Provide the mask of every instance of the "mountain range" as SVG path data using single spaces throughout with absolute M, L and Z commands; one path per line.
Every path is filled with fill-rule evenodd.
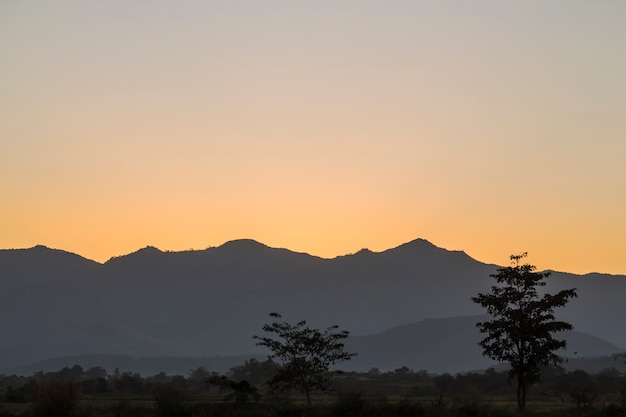
M 384 368 L 404 366 L 435 371 L 462 371 L 490 365 L 480 354 L 458 354 L 458 349 L 477 350 L 476 316 L 485 312 L 469 298 L 489 289 L 498 266 L 482 263 L 459 251 L 447 251 L 421 239 L 381 252 L 364 249 L 354 254 L 327 259 L 267 246 L 251 240 L 232 241 L 218 247 L 180 252 L 164 252 L 151 246 L 130 254 L 113 258 L 102 264 L 65 251 L 39 246 L 28 249 L 0 249 L 0 372 L 23 368 L 35 362 L 57 357 L 72 357 L 97 354 L 137 358 L 192 357 L 201 358 L 263 354 L 251 339 L 269 319 L 268 312 L 280 312 L 287 321 L 307 320 L 311 326 L 324 327 L 336 324 L 352 333 L 348 345 L 360 354 L 348 365 L 354 369 Z M 579 275 L 553 272 L 546 290 L 578 287 L 578 297 L 559 312 L 559 317 L 573 324 L 585 342 L 576 350 L 583 356 L 608 355 L 626 345 L 625 303 L 626 277 L 598 274 Z M 402 328 L 407 335 L 393 338 Z

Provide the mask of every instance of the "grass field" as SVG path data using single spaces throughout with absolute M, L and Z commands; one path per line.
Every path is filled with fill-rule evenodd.
M 508 397 L 436 397 L 368 396 L 354 392 L 346 392 L 315 396 L 312 407 L 307 407 L 303 397 L 295 395 L 281 397 L 263 398 L 259 402 L 238 403 L 222 400 L 214 394 L 188 395 L 181 393 L 175 396 L 173 390 L 169 398 L 156 396 L 152 394 L 132 395 L 98 395 L 82 396 L 71 413 L 62 415 L 53 409 L 37 414 L 31 402 L 12 403 L 4 402 L 0 404 L 0 417 L 129 417 L 133 416 L 176 417 L 229 417 L 268 417 L 272 416 L 283 417 L 299 416 L 322 417 L 411 417 L 417 416 L 450 417 L 460 416 L 477 417 L 503 417 L 519 415 L 514 398 Z M 605 416 L 611 417 L 626 416 L 626 409 L 616 402 L 604 402 L 582 407 L 558 398 L 544 398 L 529 402 L 523 415 L 533 417 L 556 416 L 578 416 L 582 417 Z

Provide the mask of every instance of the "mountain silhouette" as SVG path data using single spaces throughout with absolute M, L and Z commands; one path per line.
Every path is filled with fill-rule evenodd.
M 365 336 L 350 336 L 346 341 L 346 351 L 359 354 L 338 367 L 345 371 L 366 371 L 375 368 L 386 373 L 405 366 L 415 371 L 424 370 L 436 374 L 478 371 L 497 366 L 496 362 L 482 356 L 478 343 L 482 336 L 476 330 L 476 322 L 486 320 L 488 315 L 437 319 L 427 319 L 393 328 L 376 334 Z M 100 365 L 111 373 L 117 368 L 127 372 L 137 372 L 144 375 L 153 375 L 161 372 L 184 375 L 193 369 L 200 367 L 216 372 L 225 373 L 231 368 L 253 357 L 259 361 L 266 360 L 266 355 L 195 357 L 134 357 L 119 355 L 76 355 L 76 356 L 52 358 L 16 368 L 7 370 L 8 373 L 24 374 L 29 375 L 39 371 L 54 371 L 77 364 L 86 369 Z M 598 338 L 584 333 L 573 331 L 561 335 L 567 340 L 568 349 L 560 352 L 567 359 L 563 364 L 567 370 L 583 369 L 593 373 L 611 367 L 626 371 L 626 365 L 610 357 L 621 348 Z
M 483 356 L 478 343 L 484 337 L 476 329 L 476 322 L 488 320 L 489 316 L 481 315 L 436 319 L 427 319 L 414 323 L 395 327 L 384 332 L 372 335 L 352 337 L 346 342 L 346 350 L 359 353 L 350 361 L 341 367 L 345 369 L 361 370 L 376 367 L 387 372 L 405 366 L 416 371 L 422 369 L 435 373 L 473 371 L 495 366 L 497 363 Z M 594 336 L 584 333 L 573 331 L 555 335 L 567 341 L 567 349 L 559 352 L 562 356 L 576 358 L 609 356 L 621 350 L 621 348 Z
M 53 357 L 90 354 L 127 355 L 136 357 L 242 355 L 259 353 L 251 337 L 260 332 L 269 312 L 278 311 L 289 321 L 307 320 L 312 326 L 321 327 L 337 324 L 355 336 L 376 334 L 402 324 L 431 319 L 478 315 L 485 312 L 469 298 L 490 289 L 497 266 L 481 263 L 461 251 L 447 251 L 421 238 L 382 252 L 362 250 L 354 254 L 325 259 L 284 249 L 272 248 L 255 241 L 243 239 L 208 249 L 170 252 L 148 247 L 101 264 L 67 252 L 38 246 L 30 249 L 0 250 L 0 333 L 0 371 Z M 594 274 L 582 276 L 555 272 L 550 279 L 549 289 L 577 287 L 580 295 L 559 313 L 579 330 L 605 339 L 617 345 L 626 346 L 626 324 L 617 318 L 625 315 L 626 277 Z

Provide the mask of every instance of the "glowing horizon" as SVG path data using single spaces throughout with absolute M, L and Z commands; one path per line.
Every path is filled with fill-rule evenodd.
M 529 251 L 529 262 L 541 269 L 626 274 L 626 140 L 626 77 L 626 4 L 615 2 L 556 1 L 545 4 L 442 1 L 369 3 L 353 2 L 189 2 L 182 5 L 159 0 L 103 3 L 62 0 L 53 4 L 3 3 L 0 7 L 0 51 L 5 58 L 0 70 L 0 248 L 25 248 L 40 244 L 76 253 L 99 262 L 151 245 L 164 250 L 202 249 L 240 238 L 329 258 L 368 248 L 378 252 L 421 237 L 442 248 L 462 251 L 482 262 L 505 265 L 510 254 Z

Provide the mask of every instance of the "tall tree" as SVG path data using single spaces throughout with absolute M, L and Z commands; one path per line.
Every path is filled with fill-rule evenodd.
M 517 403 L 520 410 L 525 408 L 528 388 L 539 380 L 541 368 L 558 365 L 563 359 L 555 353 L 566 346 L 566 341 L 554 338 L 552 334 L 573 329 L 571 324 L 556 320 L 554 310 L 558 307 L 562 307 L 572 298 L 577 296 L 576 289 L 563 290 L 554 295 L 546 294 L 540 296 L 537 288 L 545 285 L 550 273 L 535 272 L 536 267 L 529 264 L 521 264 L 522 259 L 526 257 L 527 253 L 511 256 L 512 266 L 498 269 L 498 273 L 490 276 L 496 279 L 498 286 L 492 286 L 491 292 L 472 297 L 473 301 L 486 308 L 493 320 L 476 323 L 481 333 L 488 334 L 480 343 L 484 355 L 501 362 L 508 362 L 511 368 L 509 372 L 510 377 L 517 380 Z
M 267 347 L 271 352 L 268 359 L 277 359 L 281 362 L 282 367 L 269 382 L 270 386 L 275 389 L 296 389 L 305 394 L 309 407 L 311 403 L 310 392 L 315 389 L 326 390 L 330 387 L 330 376 L 329 367 L 340 362 L 350 360 L 355 354 L 345 352 L 343 341 L 350 333 L 345 330 L 339 331 L 336 325 L 330 327 L 323 331 L 309 328 L 303 320 L 294 325 L 283 320 L 280 314 L 271 312 L 270 316 L 278 320 L 263 326 L 263 330 L 271 336 L 262 337 L 255 335 L 254 339 L 258 340 L 257 345 Z

